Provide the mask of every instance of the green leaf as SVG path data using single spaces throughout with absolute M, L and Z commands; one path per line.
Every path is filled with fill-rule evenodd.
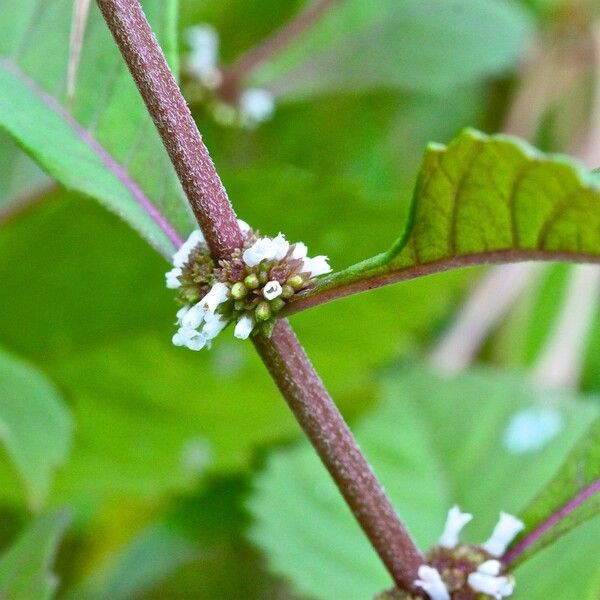
M 48 189 L 50 181 L 46 175 L 22 152 L 9 136 L 0 131 L 0 179 L 0 225 L 5 217 L 9 215 L 20 206 L 24 206 L 28 203 L 29 199 L 33 200 L 36 196 Z
M 0 22 L 0 125 L 53 177 L 65 186 L 96 198 L 128 222 L 165 256 L 170 256 L 180 237 L 190 229 L 192 221 L 178 182 L 161 142 L 136 88 L 97 8 L 91 8 L 79 69 L 75 97 L 72 107 L 65 99 L 65 92 L 72 0 L 61 0 L 41 4 L 35 0 L 4 0 Z M 172 64 L 176 64 L 175 28 L 177 0 L 146 0 L 142 5 Z
M 558 473 L 527 507 L 521 515 L 526 527 L 514 549 L 516 556 L 515 564 L 519 564 L 551 543 L 556 539 L 587 520 L 591 519 L 600 513 L 600 419 L 597 419 L 588 432 L 577 444 Z
M 55 470 L 65 462 L 70 449 L 72 430 L 71 418 L 58 391 L 52 383 L 34 367 L 15 357 L 0 348 L 0 440 L 24 485 L 29 504 L 35 509 L 39 509 L 48 493 Z
M 335 297 L 394 282 L 454 268 L 478 264 L 534 260 L 599 261 L 600 257 L 600 186 L 597 179 L 577 163 L 566 157 L 543 154 L 518 139 L 502 135 L 488 136 L 473 130 L 467 130 L 448 146 L 431 144 L 426 152 L 414 194 L 412 211 L 405 233 L 389 251 L 330 276 L 302 299 L 292 311 Z
M 569 449 L 598 412 L 569 394 L 557 394 L 551 398 L 560 408 L 562 427 L 560 432 L 543 446 L 525 453 L 514 453 L 506 443 L 508 426 L 521 411 L 549 399 L 522 377 L 489 372 L 474 372 L 446 380 L 424 369 L 402 371 L 390 378 L 385 387 L 383 402 L 357 426 L 355 432 L 360 444 L 401 516 L 421 547 L 426 548 L 435 543 L 441 533 L 447 511 L 455 503 L 476 516 L 463 535 L 466 541 L 481 543 L 488 538 L 501 510 L 518 514 L 561 463 Z M 271 567 L 277 572 L 291 578 L 299 590 L 311 598 L 368 598 L 390 585 L 388 577 L 311 448 L 305 445 L 275 453 L 256 482 L 256 491 L 249 504 L 256 521 L 251 531 L 251 539 L 266 551 Z M 552 565 L 570 583 L 569 569 L 576 560 L 594 566 L 597 555 L 580 556 L 577 548 L 567 548 L 560 565 Z M 529 580 L 517 575 L 517 584 L 527 600 L 540 600 L 547 597 L 528 595 Z
M 514 66 L 532 30 L 530 16 L 516 3 L 491 0 L 381 0 L 376 3 L 359 0 L 348 0 L 335 5 L 305 34 L 270 61 L 260 66 L 250 77 L 251 84 L 267 87 L 278 96 L 296 100 L 326 93 L 363 91 L 375 88 L 389 88 L 443 94 L 459 86 L 479 80 L 486 76 L 505 73 Z
M 44 600 L 49 599 L 53 596 L 58 584 L 58 579 L 50 570 L 55 557 L 58 545 L 70 519 L 67 513 L 63 511 L 58 511 L 50 515 L 39 518 L 28 528 L 14 545 L 4 554 L 0 558 L 0 597 L 10 600 Z

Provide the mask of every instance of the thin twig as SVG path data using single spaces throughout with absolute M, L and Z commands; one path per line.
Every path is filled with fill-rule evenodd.
M 287 323 L 279 322 L 271 339 L 256 338 L 255 345 L 302 428 L 306 433 L 395 582 L 403 589 L 412 590 L 423 558 L 396 514 L 354 440 L 352 435 Z M 241 246 L 242 238 L 234 213 L 194 122 L 137 0 L 97 0 L 100 7 L 161 135 L 213 254 L 222 256 Z
M 340 0 L 315 0 L 277 31 L 243 54 L 228 68 L 224 70 L 222 88 L 229 95 L 237 93 L 240 82 L 247 77 L 259 66 L 277 54 L 297 39 L 314 24 Z

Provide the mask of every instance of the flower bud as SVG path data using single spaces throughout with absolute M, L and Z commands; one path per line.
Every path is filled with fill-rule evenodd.
M 255 316 L 257 321 L 267 321 L 271 316 L 271 311 L 268 302 L 262 300 L 257 306 L 255 310 Z
M 248 291 L 247 287 L 241 282 L 237 282 L 232 286 L 231 291 L 231 295 L 234 299 L 239 300 L 243 298 L 247 295 Z
M 258 288 L 260 284 L 258 277 L 254 274 L 249 274 L 244 280 L 244 286 L 248 289 L 253 290 Z

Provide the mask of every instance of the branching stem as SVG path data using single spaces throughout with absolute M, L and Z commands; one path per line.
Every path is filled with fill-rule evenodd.
M 257 338 L 254 344 L 299 423 L 305 432 L 397 585 L 403 589 L 411 591 L 423 558 L 396 514 L 345 423 L 288 324 L 280 320 L 271 339 Z M 233 210 L 198 130 L 145 17 L 138 0 L 96 0 L 130 70 L 167 149 L 213 255 L 218 257 L 225 256 L 242 244 L 242 237 Z

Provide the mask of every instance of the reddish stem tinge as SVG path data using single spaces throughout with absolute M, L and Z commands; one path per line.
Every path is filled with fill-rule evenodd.
M 255 340 L 256 347 L 297 419 L 340 489 L 350 508 L 398 586 L 411 591 L 423 558 L 397 516 L 342 418 L 288 324 L 282 321 L 278 323 L 271 339 L 260 337 Z M 107 23 L 135 80 L 167 149 L 212 252 L 216 256 L 223 256 L 242 245 L 242 237 L 232 208 L 190 113 L 147 22 L 138 0 L 97 0 Z

